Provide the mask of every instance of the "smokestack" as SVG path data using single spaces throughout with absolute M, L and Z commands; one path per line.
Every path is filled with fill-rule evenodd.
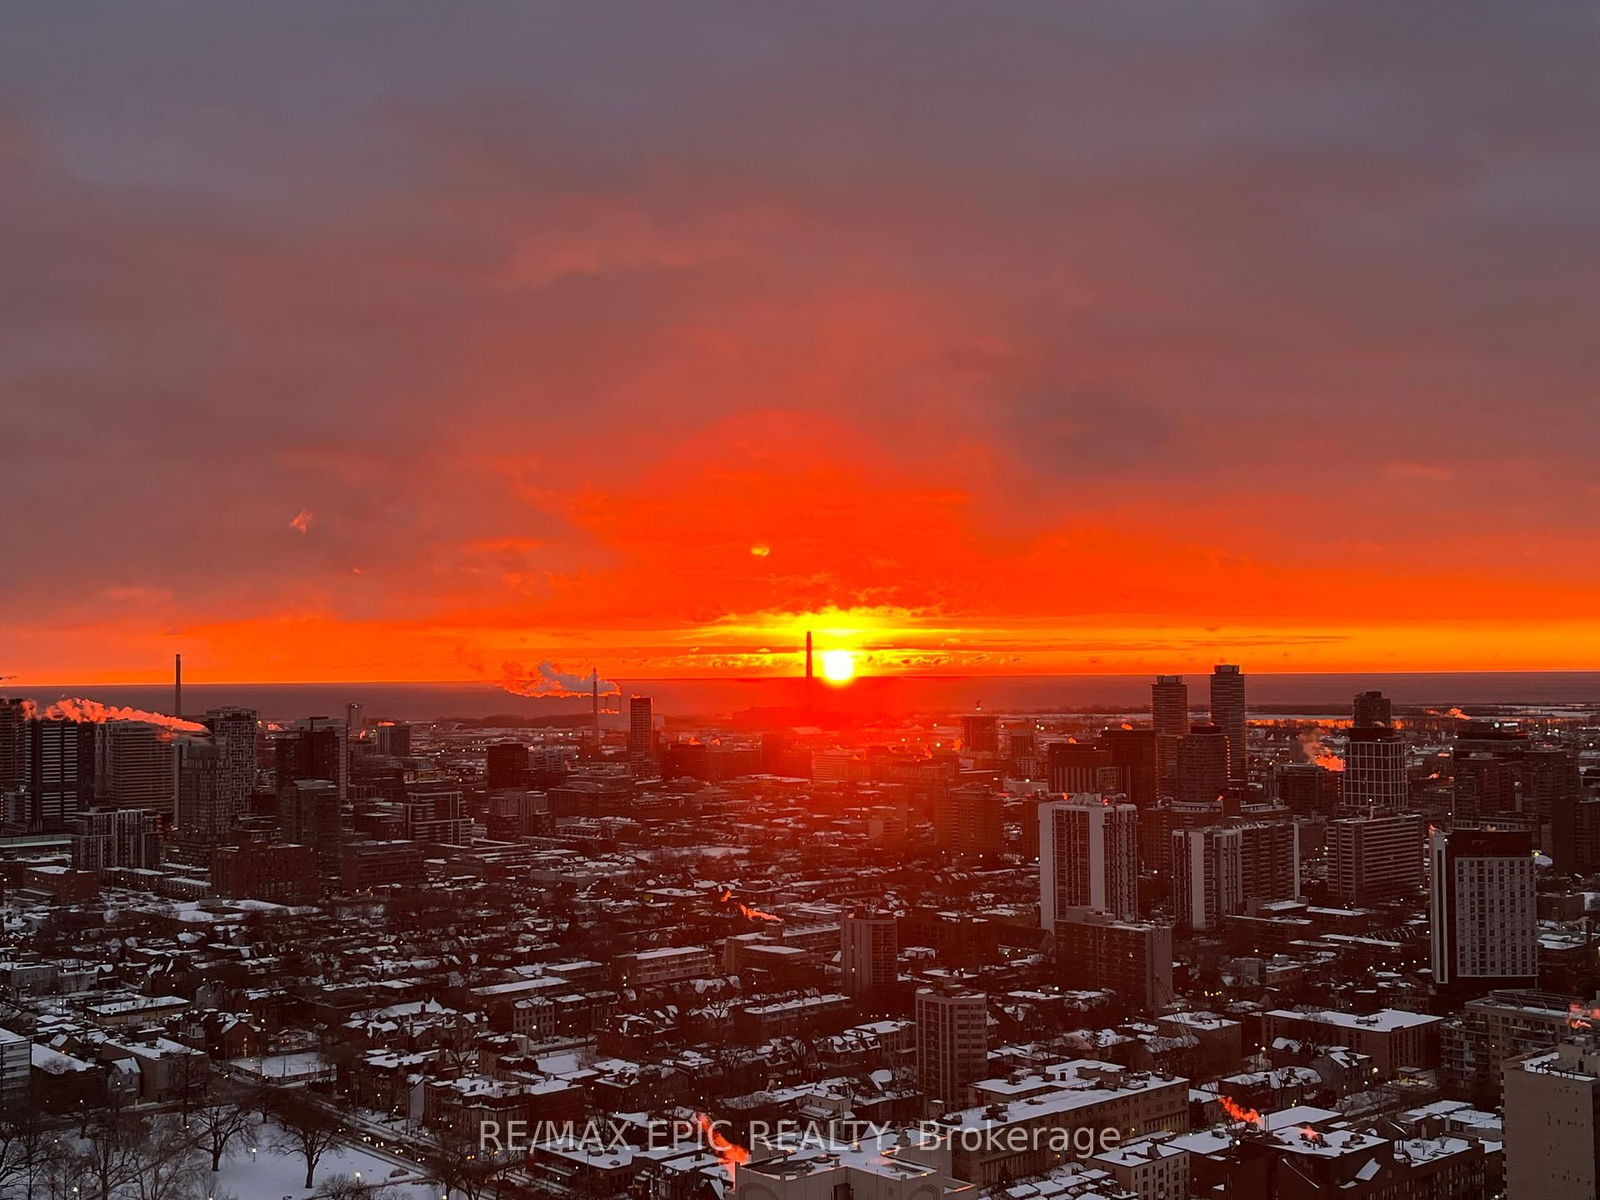
M 181 653 L 175 653 L 174 702 L 173 716 L 181 719 L 183 714 L 182 693 L 182 676 Z
M 809 684 L 813 679 L 813 637 L 812 632 L 808 630 L 805 636 L 805 679 Z
M 591 685 L 592 689 L 592 735 L 596 754 L 598 754 L 601 743 L 599 695 L 598 690 L 598 671 L 596 667 L 592 671 Z

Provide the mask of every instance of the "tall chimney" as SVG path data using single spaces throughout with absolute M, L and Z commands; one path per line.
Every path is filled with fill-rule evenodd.
M 808 630 L 805 636 L 805 678 L 809 684 L 813 679 L 813 637 L 812 632 Z
M 181 719 L 183 715 L 182 690 L 182 674 L 181 653 L 175 653 L 174 700 L 173 716 Z
M 591 681 L 592 693 L 592 734 L 596 754 L 598 754 L 601 743 L 600 716 L 598 685 L 598 673 L 597 668 L 593 668 Z

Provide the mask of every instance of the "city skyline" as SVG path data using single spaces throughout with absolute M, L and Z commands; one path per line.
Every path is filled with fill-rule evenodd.
M 1600 579 L 1588 328 L 1600 267 L 1586 246 L 1600 184 L 1589 170 L 1600 111 L 1588 15 L 1559 7 L 1323 5 L 1280 2 L 1201 13 L 1174 3 L 1094 11 L 1030 5 L 714 6 L 682 14 L 623 4 L 603 21 L 562 6 L 391 6 L 376 24 L 310 6 L 205 13 L 28 5 L 0 49 L 7 352 L 0 373 L 0 469 L 31 519 L 0 525 L 0 552 L 19 569 L 0 597 L 0 671 L 24 681 L 159 682 L 181 649 L 197 681 L 487 680 L 550 662 L 626 678 L 789 674 L 804 629 L 858 654 L 863 674 L 1199 673 L 1224 660 L 1272 671 L 1600 669 Z
M 23 3 L 7 7 L 0 68 L 0 1200 L 1597 1200 L 1600 1158 L 1600 428 L 1592 359 L 1600 281 L 1600 7 L 1563 0 L 1163 0 L 1093 5 L 1044 0 L 338 0 Z

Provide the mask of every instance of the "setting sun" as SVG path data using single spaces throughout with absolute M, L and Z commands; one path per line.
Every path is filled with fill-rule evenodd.
M 846 650 L 828 650 L 821 655 L 821 669 L 823 678 L 834 683 L 845 683 L 855 676 L 855 655 Z

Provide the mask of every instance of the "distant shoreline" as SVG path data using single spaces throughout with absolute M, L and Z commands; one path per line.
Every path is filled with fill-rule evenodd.
M 1600 706 L 1600 672 L 1299 673 L 1247 674 L 1251 711 L 1263 716 L 1347 714 L 1355 691 L 1383 690 L 1398 706 L 1533 707 L 1584 710 Z M 255 708 L 268 719 L 341 714 L 349 702 L 362 705 L 365 716 L 420 721 L 457 718 L 479 720 L 493 715 L 542 716 L 588 712 L 589 696 L 533 697 L 516 695 L 488 682 L 207 684 L 185 680 L 184 707 L 188 715 L 231 704 Z M 973 676 L 865 676 L 847 687 L 819 692 L 833 706 L 890 713 L 937 714 L 983 709 L 999 713 L 1136 713 L 1148 710 L 1150 675 Z M 753 709 L 790 707 L 804 700 L 803 680 L 791 678 L 700 679 L 620 679 L 623 692 L 651 694 L 658 715 L 683 717 L 728 715 Z M 68 695 L 161 712 L 171 711 L 172 691 L 170 684 L 0 684 L 0 693 L 48 703 Z M 1203 709 L 1208 700 L 1208 674 L 1186 674 L 1192 708 Z

